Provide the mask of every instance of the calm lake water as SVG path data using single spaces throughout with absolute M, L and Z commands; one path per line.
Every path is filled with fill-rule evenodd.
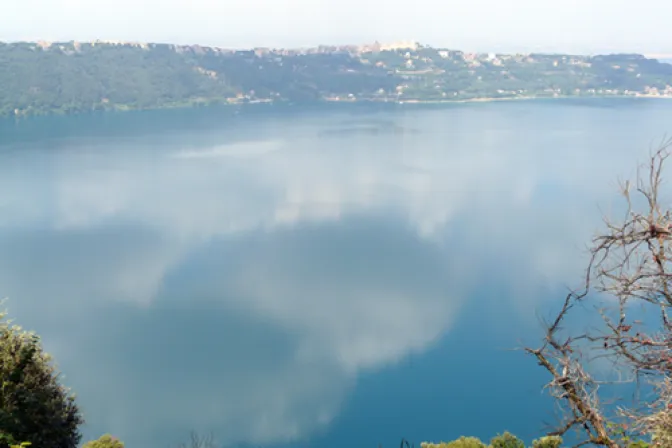
M 540 321 L 579 279 L 586 244 L 600 224 L 600 215 L 617 206 L 617 179 L 634 175 L 636 166 L 672 127 L 672 101 L 595 100 L 519 102 L 428 108 L 344 106 L 316 109 L 258 108 L 235 115 L 232 109 L 183 110 L 0 122 L 0 293 L 17 324 L 38 331 L 76 393 L 87 420 L 85 441 L 110 431 L 132 447 L 168 447 L 188 439 L 190 431 L 212 432 L 220 443 L 327 448 L 397 446 L 402 436 L 414 442 L 448 440 L 464 434 L 488 438 L 507 429 L 530 441 L 555 421 L 551 402 L 540 392 L 546 376 L 533 360 L 513 348 L 539 340 Z

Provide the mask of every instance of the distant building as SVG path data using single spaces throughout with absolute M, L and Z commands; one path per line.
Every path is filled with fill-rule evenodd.
M 381 51 L 382 45 L 377 41 L 376 41 L 372 44 L 363 45 L 360 49 L 361 52 L 372 52 L 376 53 Z
M 380 44 L 380 51 L 401 50 L 405 49 L 413 51 L 417 50 L 419 46 L 418 42 L 406 41 L 400 41 L 402 42 L 397 42 L 386 44 Z

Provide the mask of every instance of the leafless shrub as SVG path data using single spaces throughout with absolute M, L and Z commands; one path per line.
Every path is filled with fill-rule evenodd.
M 551 435 L 562 435 L 575 428 L 582 436 L 578 446 L 590 444 L 618 448 L 625 445 L 612 429 L 611 422 L 622 420 L 629 431 L 654 435 L 658 444 L 665 433 L 671 436 L 670 377 L 672 370 L 672 324 L 668 315 L 672 304 L 672 213 L 663 207 L 660 195 L 663 165 L 670 154 L 672 139 L 663 141 L 651 155 L 643 175 L 639 169 L 635 184 L 626 182 L 621 185 L 627 207 L 624 217 L 616 222 L 604 218 L 605 230 L 593 239 L 583 287 L 567 295 L 554 319 L 546 323 L 544 340 L 540 348 L 524 348 L 552 375 L 547 387 L 563 411 L 563 421 Z M 644 376 L 657 387 L 653 398 L 647 402 L 640 402 L 637 410 L 622 408 L 612 414 L 601 400 L 601 389 L 622 382 L 637 381 Z M 562 326 L 573 312 L 594 313 L 601 318 L 599 328 L 566 334 Z M 590 372 L 589 363 L 595 359 L 607 360 L 624 376 L 618 380 L 600 378 Z M 646 319 L 642 321 L 633 319 L 636 304 Z M 606 304 L 596 305 L 602 298 Z M 671 442 L 662 446 L 671 447 Z

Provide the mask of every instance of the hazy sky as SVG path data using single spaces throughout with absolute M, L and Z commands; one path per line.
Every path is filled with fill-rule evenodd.
M 672 3 L 664 0 L 548 0 L 416 0 L 412 2 L 381 0 L 163 0 L 0 0 L 0 40 L 80 40 L 103 39 L 205 44 L 226 47 L 274 46 L 279 47 L 307 46 L 323 43 L 364 43 L 376 40 L 383 42 L 411 39 L 422 43 L 472 51 L 566 51 L 588 53 L 611 51 L 633 51 L 645 53 L 672 53 L 672 27 L 667 26 L 672 15 Z

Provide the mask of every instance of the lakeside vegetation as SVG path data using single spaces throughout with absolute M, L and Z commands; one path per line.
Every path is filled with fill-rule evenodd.
M 95 42 L 21 43 L 0 43 L 0 116 L 14 116 L 79 113 L 100 110 L 126 110 L 200 106 L 214 104 L 238 104 L 260 102 L 372 101 L 415 102 L 441 102 L 533 98 L 626 96 L 635 97 L 672 97 L 672 65 L 633 54 L 586 56 L 554 54 L 476 54 L 417 45 L 384 48 L 378 44 L 366 46 L 323 47 L 301 50 L 281 50 L 261 49 L 237 51 L 206 47 L 152 44 Z

